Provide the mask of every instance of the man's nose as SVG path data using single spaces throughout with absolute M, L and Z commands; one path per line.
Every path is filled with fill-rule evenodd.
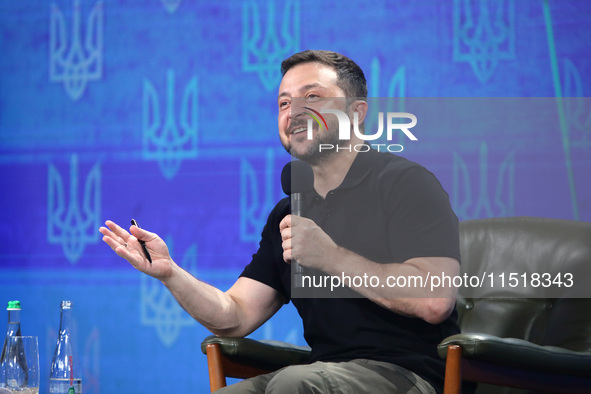
M 305 114 L 305 110 L 300 106 L 291 106 L 289 110 L 289 112 L 288 116 L 290 120 L 294 120 L 295 121 L 304 116 Z

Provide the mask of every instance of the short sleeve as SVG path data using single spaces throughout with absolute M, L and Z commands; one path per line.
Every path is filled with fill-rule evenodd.
M 386 190 L 384 203 L 389 217 L 389 234 L 391 241 L 392 253 L 400 262 L 417 257 L 449 257 L 460 261 L 458 220 L 450 205 L 448 195 L 434 175 L 423 167 L 419 165 L 414 165 L 400 173 L 396 182 L 390 182 L 391 187 Z

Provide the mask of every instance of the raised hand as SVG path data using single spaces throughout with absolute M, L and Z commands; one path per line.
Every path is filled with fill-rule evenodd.
M 101 227 L 99 230 L 103 236 L 103 241 L 107 244 L 121 257 L 125 259 L 133 266 L 140 271 L 161 280 L 168 278 L 172 273 L 172 268 L 173 262 L 170 256 L 167 245 L 157 234 L 147 231 L 136 226 L 131 226 L 129 232 L 124 229 L 112 221 L 106 221 L 106 227 Z M 150 263 L 138 239 L 144 241 L 152 259 L 152 263 Z

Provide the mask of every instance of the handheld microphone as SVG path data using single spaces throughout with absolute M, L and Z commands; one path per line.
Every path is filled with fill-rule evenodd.
M 284 193 L 291 196 L 291 213 L 297 216 L 301 216 L 302 202 L 302 194 L 313 190 L 314 186 L 314 176 L 312 168 L 308 163 L 301 161 L 289 161 L 284 167 L 281 174 L 281 182 Z M 294 258 L 291 262 L 292 272 L 292 287 L 297 288 L 301 288 L 304 269 Z

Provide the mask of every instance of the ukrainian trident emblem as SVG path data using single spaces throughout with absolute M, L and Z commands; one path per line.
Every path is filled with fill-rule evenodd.
M 49 63 L 50 69 L 50 81 L 63 83 L 68 96 L 74 100 L 78 100 L 84 92 L 88 81 L 98 80 L 102 77 L 103 35 L 103 7 L 102 0 L 96 3 L 87 18 L 85 35 L 82 37 L 80 1 L 74 0 L 71 24 L 71 34 L 68 41 L 66 19 L 60 9 L 53 3 L 51 7 L 50 22 L 50 59 Z
M 158 161 L 161 171 L 167 179 L 173 178 L 178 171 L 183 160 L 197 157 L 197 107 L 197 79 L 194 77 L 190 79 L 183 92 L 180 107 L 178 122 L 175 113 L 175 74 L 173 70 L 168 70 L 166 79 L 165 108 L 164 115 L 161 115 L 161 102 L 157 91 L 149 80 L 144 80 L 143 95 L 143 116 L 142 120 L 143 136 L 143 158 L 147 160 L 154 160 Z
M 453 14 L 453 51 L 454 61 L 469 63 L 479 80 L 484 83 L 488 81 L 496 69 L 500 61 L 515 58 L 515 8 L 513 0 L 499 0 L 495 1 L 483 0 L 455 0 Z
M 242 52 L 242 67 L 244 71 L 258 73 L 259 78 L 266 90 L 271 90 L 276 87 L 282 77 L 277 66 L 283 59 L 292 54 L 299 51 L 300 31 L 300 11 L 299 2 L 294 0 L 288 0 L 284 2 L 283 12 L 279 14 L 276 10 L 275 2 L 271 1 L 267 4 L 266 13 L 263 12 L 264 17 L 261 16 L 261 10 L 258 4 L 251 0 L 244 3 L 243 7 Z
M 265 155 L 264 170 L 260 169 L 257 171 L 251 162 L 244 158 L 241 160 L 240 171 L 240 237 L 242 241 L 249 242 L 258 242 L 262 230 L 266 220 L 266 215 L 273 207 L 277 199 L 277 184 L 274 173 L 275 152 L 272 148 L 268 148 Z M 257 173 L 264 174 L 258 178 Z
M 67 197 L 63 179 L 56 167 L 52 164 L 49 165 L 48 176 L 48 206 L 47 219 L 48 243 L 53 244 L 60 244 L 67 259 L 74 265 L 80 258 L 87 244 L 97 243 L 99 239 L 96 230 L 99 226 L 100 218 L 101 188 L 101 171 L 98 163 L 93 166 L 86 178 L 83 188 L 79 189 L 79 174 L 78 157 L 75 153 L 70 160 L 70 176 L 69 193 Z M 79 198 L 80 191 L 82 199 Z
M 460 220 L 474 219 L 483 217 L 504 216 L 513 216 L 515 209 L 515 155 L 513 151 L 507 154 L 500 164 L 497 175 L 494 190 L 494 196 L 489 191 L 489 174 L 488 145 L 483 141 L 480 145 L 478 155 L 479 166 L 478 174 L 469 175 L 469 168 L 466 162 L 458 153 L 454 152 L 453 157 L 453 181 L 452 206 Z M 476 180 L 477 186 L 472 186 L 471 180 Z

